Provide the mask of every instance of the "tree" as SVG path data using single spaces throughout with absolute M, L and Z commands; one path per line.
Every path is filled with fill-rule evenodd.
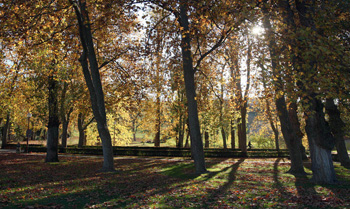
M 180 0 L 180 13 L 176 15 L 179 19 L 178 20 L 180 25 L 183 29 L 181 32 L 181 46 L 183 61 L 183 65 L 184 77 L 186 89 L 186 96 L 188 104 L 188 113 L 191 144 L 191 152 L 195 163 L 196 173 L 202 173 L 206 172 L 203 147 L 203 143 L 201 139 L 200 129 L 199 124 L 198 113 L 195 88 L 193 63 L 191 49 L 191 41 L 189 23 L 187 12 L 187 4 L 184 0 Z
M 275 81 L 275 101 L 278 114 L 280 120 L 282 133 L 286 142 L 287 148 L 288 148 L 291 160 L 291 167 L 289 172 L 296 175 L 304 175 L 305 173 L 302 160 L 302 154 L 300 148 L 301 141 L 299 141 L 297 136 L 290 121 L 287 109 L 287 105 L 285 99 L 284 86 L 282 78 L 282 74 L 278 68 L 279 61 L 278 60 L 278 56 L 276 52 L 277 47 L 276 42 L 270 21 L 270 16 L 266 6 L 267 2 L 265 0 L 262 5 L 263 19 L 263 25 L 265 29 L 266 33 L 266 39 L 269 50 L 271 62 L 271 66 L 273 77 Z
M 346 167 L 350 167 L 350 161 L 347 149 L 345 145 L 344 138 L 344 132 L 345 124 L 342 120 L 341 117 L 340 112 L 335 104 L 333 99 L 328 98 L 327 97 L 325 106 L 326 110 L 327 115 L 328 114 L 329 118 L 329 122 L 332 134 L 334 135 L 335 139 L 335 143 L 339 160 L 340 160 L 342 166 Z
M 334 146 L 334 138 L 331 133 L 330 128 L 324 117 L 323 104 L 314 86 L 318 82 L 313 76 L 318 72 L 317 65 L 317 59 L 313 56 L 304 56 L 301 54 L 297 54 L 296 69 L 299 72 L 305 73 L 308 83 L 303 82 L 299 82 L 299 88 L 303 90 L 304 93 L 302 103 L 305 110 L 304 113 L 306 117 L 306 126 L 305 128 L 308 138 L 312 163 L 312 168 L 313 174 L 312 181 L 319 183 L 332 183 L 336 182 L 336 178 L 331 155 L 331 151 Z M 305 50 L 305 52 L 310 49 L 305 48 L 305 42 L 309 42 L 309 35 L 313 36 L 317 31 L 315 23 L 313 19 L 315 14 L 314 10 L 316 5 L 296 0 L 295 3 L 298 14 L 298 18 L 300 22 L 301 30 L 310 31 L 310 33 L 306 32 L 302 41 L 299 41 L 295 47 L 299 50 Z
M 82 54 L 79 60 L 81 64 L 85 80 L 89 90 L 90 94 L 91 103 L 94 115 L 102 143 L 104 160 L 103 165 L 101 171 L 105 172 L 114 171 L 113 151 L 112 146 L 111 137 L 107 126 L 105 105 L 104 100 L 104 92 L 103 94 L 101 79 L 94 46 L 93 39 L 87 6 L 86 1 L 78 1 L 70 0 L 70 2 L 73 6 L 75 11 L 78 23 L 79 29 L 80 39 L 83 50 Z
M 48 101 L 49 107 L 49 119 L 48 124 L 47 145 L 47 152 L 45 160 L 45 162 L 58 162 L 58 144 L 59 132 L 59 128 L 60 120 L 59 122 L 58 101 L 58 86 L 57 77 L 53 74 L 48 77 L 48 83 L 49 97 Z M 55 68 L 55 64 L 53 64 L 52 67 Z

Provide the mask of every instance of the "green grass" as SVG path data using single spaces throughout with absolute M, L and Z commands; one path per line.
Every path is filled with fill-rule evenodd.
M 115 158 L 115 165 L 117 172 L 109 173 L 97 173 L 98 169 L 102 166 L 102 158 L 66 157 L 60 156 L 60 163 L 44 163 L 44 156 L 7 154 L 1 153 L 0 158 L 0 208 L 140 208 L 292 208 L 350 208 L 350 176 L 349 171 L 336 163 L 335 167 L 337 176 L 341 184 L 335 185 L 316 185 L 309 182 L 311 175 L 304 178 L 296 178 L 292 175 L 285 173 L 290 167 L 288 159 L 207 159 L 207 168 L 209 172 L 201 175 L 195 175 L 193 163 L 189 160 L 178 158 Z

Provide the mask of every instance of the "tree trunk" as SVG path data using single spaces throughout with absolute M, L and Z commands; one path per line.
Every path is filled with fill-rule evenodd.
M 240 148 L 242 152 L 247 152 L 247 134 L 246 121 L 247 105 L 245 100 L 244 103 L 243 107 L 241 107 L 241 120 L 240 129 L 241 133 L 240 136 L 241 136 L 240 143 Z
M 330 128 L 328 124 L 325 120 L 323 110 L 323 105 L 321 101 L 315 97 L 317 95 L 311 95 L 313 96 L 310 102 L 308 102 L 310 108 L 305 113 L 307 118 L 306 121 L 306 126 L 305 128 L 308 138 L 312 163 L 312 170 L 313 174 L 312 181 L 316 183 L 323 183 L 332 184 L 337 182 L 334 169 L 331 155 L 331 151 L 334 146 L 334 137 L 332 136 Z
M 292 126 L 298 138 L 297 139 L 298 143 L 300 143 L 300 146 L 299 144 L 301 151 L 303 160 L 307 160 L 308 159 L 307 157 L 305 148 L 302 143 L 302 139 L 304 135 L 301 130 L 297 112 L 297 103 L 295 102 L 291 102 L 288 109 L 289 116 L 291 123 Z
M 269 122 L 272 130 L 274 134 L 275 143 L 275 147 L 278 152 L 280 150 L 279 145 L 279 133 L 277 124 L 275 125 L 273 120 L 270 106 L 268 99 L 266 97 L 266 111 Z M 264 82 L 264 87 L 266 90 L 266 86 Z
M 78 147 L 80 147 L 80 148 L 84 146 L 86 146 L 86 142 L 85 137 L 86 139 L 85 134 L 85 130 L 79 128 L 79 138 Z
M 45 162 L 58 162 L 58 149 L 59 127 L 59 123 L 58 102 L 58 85 L 57 81 L 52 74 L 48 77 L 49 87 L 48 86 L 49 94 L 48 102 L 49 110 L 49 119 L 48 123 L 47 144 L 47 152 Z
M 231 119 L 231 127 L 230 125 L 231 133 L 231 148 L 234 149 L 235 149 L 235 131 L 233 123 L 234 121 L 235 120 Z
M 7 146 L 7 142 L 8 132 L 10 124 L 10 113 L 8 112 L 6 116 L 6 122 L 4 126 L 2 128 L 2 149 L 3 149 Z
M 154 140 L 154 146 L 156 147 L 160 147 L 160 139 L 161 123 L 161 112 L 160 95 L 160 91 L 159 91 L 157 93 L 156 111 L 156 134 Z M 158 89 L 159 90 L 159 87 Z
M 283 136 L 290 154 L 291 162 L 291 169 L 287 172 L 297 175 L 305 175 L 306 173 L 303 166 L 302 154 L 300 148 L 300 144 L 297 139 L 298 139 L 290 121 L 288 113 L 285 99 L 285 95 L 283 87 L 283 82 L 281 78 L 281 73 L 277 67 L 278 63 L 276 49 L 277 48 L 276 43 L 274 36 L 274 32 L 272 31 L 272 27 L 270 21 L 270 17 L 264 1 L 264 3 L 262 7 L 262 11 L 264 15 L 263 20 L 263 24 L 266 31 L 265 37 L 267 38 L 271 61 L 272 72 L 275 80 L 275 99 L 276 107 L 279 119 L 281 124 L 281 128 Z
M 158 127 L 160 126 L 157 125 L 156 127 L 157 131 L 155 135 L 154 142 L 154 146 L 156 147 L 160 147 L 160 131 Z
M 226 134 L 224 128 L 223 113 L 223 98 L 221 98 L 220 105 L 220 118 L 221 132 L 223 143 L 223 147 L 225 151 L 227 149 Z
M 277 127 L 273 132 L 274 132 L 275 146 L 276 150 L 279 151 L 280 151 L 279 142 L 279 136 L 277 135 L 279 135 Z
M 178 148 L 182 148 L 183 146 L 184 137 L 185 127 L 186 124 L 185 123 L 184 116 L 180 113 L 179 119 L 178 130 L 178 142 L 177 146 Z
M 136 131 L 137 133 L 136 124 L 136 119 L 134 120 L 132 120 L 132 127 L 133 137 L 133 141 L 136 142 Z
M 73 108 L 71 108 L 62 118 L 62 147 L 65 148 L 67 147 L 68 129 L 68 128 L 70 120 L 70 116 L 73 111 Z
M 85 132 L 88 126 L 94 121 L 94 117 L 90 119 L 90 121 L 85 124 L 85 118 L 84 114 L 80 112 L 78 116 L 78 124 L 79 138 L 78 147 L 86 146 L 86 134 Z
M 303 166 L 303 162 L 302 153 L 300 147 L 300 143 L 296 134 L 293 128 L 289 118 L 287 109 L 284 97 L 281 97 L 276 99 L 276 106 L 279 117 L 280 120 L 282 133 L 286 143 L 287 147 L 288 148 L 291 160 L 291 167 L 289 171 L 288 172 L 292 174 L 298 175 L 302 175 L 306 174 Z
M 190 131 L 189 129 L 187 132 L 187 134 L 185 144 L 185 148 L 189 148 L 190 147 L 189 143 Z
M 79 60 L 81 63 L 85 80 L 89 90 L 92 107 L 94 116 L 97 123 L 97 128 L 102 142 L 103 154 L 104 158 L 103 165 L 102 169 L 100 171 L 104 172 L 115 171 L 114 166 L 113 154 L 113 150 L 110 133 L 107 126 L 106 114 L 105 107 L 104 96 L 99 69 L 95 52 L 92 34 L 90 26 L 90 22 L 88 12 L 86 6 L 86 2 L 79 2 L 72 0 L 70 0 L 74 8 L 77 18 L 79 27 L 79 31 L 81 44 L 83 48 L 83 53 Z
M 210 143 L 209 142 L 209 132 L 207 130 L 204 132 L 205 142 L 205 148 L 209 148 Z
M 62 123 L 62 133 L 61 137 L 62 143 L 62 147 L 65 148 L 67 147 L 67 143 L 68 127 L 69 121 L 65 120 L 63 120 Z
M 327 98 L 325 108 L 326 106 L 326 113 L 328 114 L 329 118 L 329 123 L 332 134 L 334 135 L 337 152 L 338 159 L 341 163 L 342 166 L 346 167 L 350 167 L 350 161 L 348 152 L 345 144 L 344 137 L 344 133 L 345 123 L 342 121 L 340 112 L 335 104 L 333 99 Z
M 78 116 L 78 124 L 79 138 L 78 147 L 86 146 L 86 143 L 84 139 L 85 139 L 85 133 L 83 127 L 84 121 L 84 117 L 82 113 L 79 113 Z
M 191 151 L 195 166 L 196 173 L 200 174 L 206 172 L 205 161 L 204 157 L 203 144 L 201 138 L 199 121 L 195 89 L 194 77 L 194 73 L 191 49 L 191 40 L 190 35 L 189 22 L 187 14 L 187 3 L 185 0 L 181 0 L 180 7 L 180 16 L 179 20 L 180 26 L 184 28 L 181 32 L 181 46 L 183 61 L 183 67 L 185 84 L 186 94 L 188 105 L 188 113 L 190 129 L 191 141 Z
M 226 135 L 225 131 L 223 127 L 221 127 L 222 141 L 223 139 L 223 147 L 225 151 L 227 148 Z

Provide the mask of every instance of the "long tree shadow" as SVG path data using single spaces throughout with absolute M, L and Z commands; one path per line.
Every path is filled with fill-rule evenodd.
M 215 171 L 210 171 L 201 178 L 202 180 L 200 181 L 207 181 L 213 178 L 221 173 L 223 173 L 232 168 L 236 172 L 239 167 L 239 165 L 246 159 L 244 158 L 239 158 L 237 162 L 231 166 L 228 166 L 222 169 L 223 168 L 218 168 L 221 170 Z M 228 158 L 224 158 L 219 161 L 215 160 L 216 161 L 210 161 L 209 164 L 210 166 L 207 168 L 210 170 L 215 170 L 216 165 L 218 165 L 228 160 Z
M 236 179 L 236 174 L 238 169 L 243 162 L 244 162 L 245 158 L 240 158 L 236 163 L 231 166 L 229 166 L 225 168 L 218 172 L 212 172 L 208 174 L 208 176 L 203 180 L 207 181 L 207 180 L 212 178 L 220 173 L 223 173 L 231 169 L 229 173 L 228 174 L 227 182 L 218 188 L 214 190 L 209 194 L 207 199 L 209 203 L 216 200 L 221 195 L 222 195 L 228 191 L 229 189 L 233 184 Z
M 279 180 L 279 172 L 278 167 L 280 163 L 281 159 L 282 160 L 281 158 L 277 158 L 275 162 L 274 163 L 274 169 L 273 176 L 274 182 L 274 186 L 278 191 L 278 192 L 284 196 L 288 196 L 289 195 L 284 188 L 282 183 Z

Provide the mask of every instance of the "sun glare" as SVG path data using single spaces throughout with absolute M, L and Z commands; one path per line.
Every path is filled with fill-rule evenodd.
M 252 34 L 255 35 L 262 35 L 263 31 L 263 28 L 261 26 L 257 25 L 255 25 L 252 29 Z

